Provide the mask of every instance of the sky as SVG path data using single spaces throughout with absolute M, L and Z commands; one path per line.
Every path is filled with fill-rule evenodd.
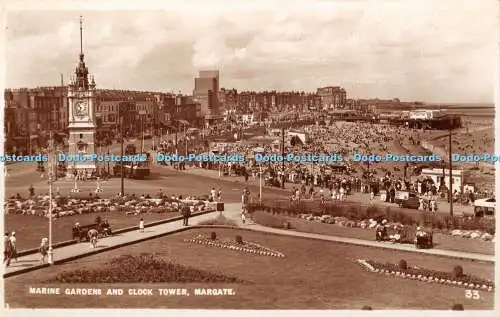
M 99 88 L 106 88 L 191 93 L 194 87 L 194 78 L 199 70 L 218 69 L 220 73 L 220 87 L 242 90 L 302 90 L 311 92 L 322 86 L 343 86 L 350 98 L 396 98 L 416 101 L 493 103 L 495 75 L 498 56 L 498 1 L 447 0 L 321 1 L 308 0 L 301 6 L 281 4 L 275 7 L 238 8 L 197 6 L 161 10 L 105 11 L 68 10 L 62 11 L 8 11 L 6 35 L 6 86 L 10 88 L 60 85 L 60 73 L 67 80 L 76 67 L 79 51 L 79 15 L 83 16 L 83 42 L 86 63 Z

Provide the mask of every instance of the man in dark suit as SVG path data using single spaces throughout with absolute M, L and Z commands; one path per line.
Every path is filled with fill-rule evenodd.
M 183 219 L 183 226 L 188 226 L 188 222 L 190 215 L 190 207 L 185 204 L 183 204 L 181 211 L 182 211 Z

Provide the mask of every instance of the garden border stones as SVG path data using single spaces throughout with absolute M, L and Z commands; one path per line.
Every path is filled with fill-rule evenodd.
M 389 276 L 393 276 L 406 279 L 416 280 L 429 283 L 437 283 L 452 286 L 462 287 L 472 289 L 482 290 L 484 291 L 493 292 L 493 287 L 489 286 L 470 283 L 465 283 L 461 281 L 457 281 L 448 279 L 439 279 L 435 277 L 429 276 L 410 274 L 404 272 L 398 271 L 393 271 L 386 269 L 377 269 L 375 268 L 365 260 L 359 258 L 356 262 L 362 266 L 366 268 L 371 272 L 375 273 L 384 274 Z
M 199 244 L 208 246 L 215 247 L 232 250 L 233 251 L 240 251 L 245 253 L 259 255 L 277 257 L 283 258 L 286 256 L 282 253 L 265 247 L 259 244 L 250 242 L 244 242 L 242 246 L 238 245 L 232 241 L 222 241 L 225 243 L 221 243 L 221 240 L 212 240 L 208 238 L 196 238 L 183 240 L 186 242 Z M 258 250 L 245 247 L 247 245 L 263 250 Z

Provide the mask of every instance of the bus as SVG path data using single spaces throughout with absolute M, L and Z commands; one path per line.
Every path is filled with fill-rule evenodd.
M 150 153 L 141 153 L 146 155 L 147 159 L 145 161 L 131 162 L 117 162 L 113 168 L 114 175 L 121 176 L 121 165 L 123 164 L 124 177 L 136 179 L 142 179 L 147 178 L 150 174 L 150 169 L 152 157 L 151 157 Z

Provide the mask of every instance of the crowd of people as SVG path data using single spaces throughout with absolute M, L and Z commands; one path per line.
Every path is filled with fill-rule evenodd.
M 281 140 L 262 139 L 254 138 L 245 142 L 228 142 L 225 149 L 226 153 L 236 153 L 244 155 L 248 160 L 243 163 L 232 163 L 218 164 L 212 163 L 200 164 L 200 167 L 217 170 L 221 176 L 242 176 L 247 182 L 250 178 L 257 179 L 261 173 L 266 186 L 282 187 L 284 182 L 295 185 L 289 199 L 294 200 L 309 198 L 344 200 L 350 193 L 357 192 L 368 194 L 370 200 L 381 194 L 386 202 L 397 203 L 397 191 L 406 191 L 415 193 L 419 200 L 419 210 L 437 211 L 438 201 L 442 196 L 439 192 L 447 190 L 446 184 L 435 184 L 431 179 L 420 177 L 418 165 L 386 163 L 366 163 L 354 162 L 352 158 L 354 153 L 383 155 L 387 153 L 405 154 L 421 150 L 420 155 L 425 153 L 419 146 L 421 141 L 429 137 L 429 132 L 407 127 L 379 123 L 335 121 L 324 125 L 318 124 L 305 125 L 300 129 L 308 135 L 309 142 L 291 142 L 291 137 L 286 136 L 284 150 L 281 146 Z M 345 159 L 337 164 L 290 162 L 282 163 L 258 163 L 252 160 L 257 151 L 266 153 L 326 154 L 336 153 Z M 476 197 L 471 191 L 460 193 L 456 188 L 451 199 L 470 205 Z

